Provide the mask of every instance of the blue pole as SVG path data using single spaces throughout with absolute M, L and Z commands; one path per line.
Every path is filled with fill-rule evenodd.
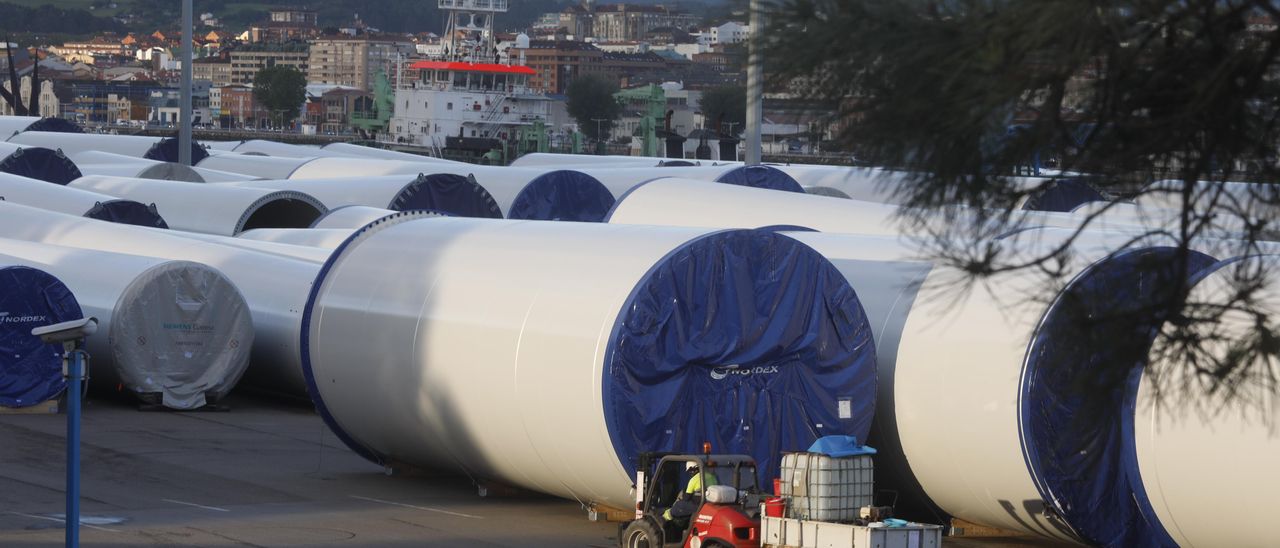
M 67 394 L 67 409 L 68 413 L 67 424 L 67 477 L 65 545 L 69 548 L 77 548 L 79 544 L 79 533 L 80 463 L 80 430 L 83 359 L 83 352 L 77 349 L 71 351 L 69 364 Z

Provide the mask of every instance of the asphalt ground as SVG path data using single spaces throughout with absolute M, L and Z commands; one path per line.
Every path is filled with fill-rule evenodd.
M 307 406 L 285 404 L 257 396 L 236 395 L 227 401 L 229 412 L 140 412 L 132 402 L 92 399 L 85 404 L 82 439 L 82 546 L 268 547 L 337 546 L 384 547 L 463 546 L 547 546 L 616 547 L 617 524 L 589 521 L 579 503 L 531 494 L 480 497 L 472 480 L 448 471 L 414 471 L 392 476 L 348 450 Z M 0 415 L 0 547 L 61 547 L 65 498 L 65 415 Z M 1034 542 L 1029 539 L 947 539 L 950 546 L 1024 546 Z

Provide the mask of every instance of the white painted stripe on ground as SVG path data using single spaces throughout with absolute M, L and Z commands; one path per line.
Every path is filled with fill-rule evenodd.
M 46 520 L 61 523 L 66 523 L 66 519 L 53 517 L 22 513 L 20 512 L 10 511 L 7 513 L 30 518 Z M 83 527 L 107 532 L 118 533 L 122 531 L 93 525 L 92 525 L 81 522 L 80 525 Z
M 170 499 L 160 499 L 164 502 L 167 502 L 175 504 L 189 506 L 213 511 L 226 512 L 230 512 L 229 509 L 202 505 L 193 503 Z
M 459 517 L 474 519 L 485 519 L 481 516 L 473 515 L 445 510 L 437 508 L 427 507 L 395 502 L 372 498 L 353 495 L 349 496 L 355 499 L 372 502 L 408 508 L 421 510 L 438 513 Z

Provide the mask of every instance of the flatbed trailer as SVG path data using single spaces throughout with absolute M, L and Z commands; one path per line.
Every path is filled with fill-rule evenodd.
M 763 516 L 761 526 L 761 539 L 763 548 L 937 548 L 941 546 L 942 527 L 937 525 L 914 523 L 900 527 L 870 526 Z

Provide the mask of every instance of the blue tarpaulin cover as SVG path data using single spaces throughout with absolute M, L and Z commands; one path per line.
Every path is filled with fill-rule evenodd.
M 0 338 L 0 405 L 8 407 L 24 407 L 38 404 L 55 397 L 65 389 L 65 380 L 62 375 L 61 345 L 47 344 L 31 334 L 32 328 L 82 318 L 81 308 L 69 289 L 54 277 L 40 270 L 20 266 L 0 267 Z
M 169 162 L 178 162 L 180 158 L 179 153 L 179 139 L 175 137 L 173 138 L 166 138 L 157 142 L 145 153 L 144 158 L 158 161 Z M 191 146 L 192 153 L 191 158 L 192 166 L 198 163 L 209 156 L 208 152 L 203 147 L 192 139 Z
M 150 227 L 168 229 L 167 223 L 153 206 L 130 200 L 119 199 L 96 203 L 84 216 L 88 218 L 116 223 Z
M 1097 263 L 1076 277 L 1050 307 L 1042 319 L 1024 365 L 1020 406 L 1022 443 L 1027 462 L 1044 500 L 1052 504 L 1075 533 L 1094 545 L 1133 547 L 1174 546 L 1173 541 L 1158 522 L 1144 518 L 1142 506 L 1148 503 L 1133 484 L 1123 458 L 1132 441 L 1123 438 L 1122 419 L 1132 369 L 1142 367 L 1158 330 L 1168 317 L 1168 309 L 1160 306 L 1177 277 L 1190 277 L 1216 262 L 1209 256 L 1191 251 L 1183 269 L 1174 260 L 1177 250 L 1165 246 L 1125 252 Z
M 502 213 L 490 193 L 472 179 L 465 176 L 452 174 L 421 175 L 397 194 L 389 205 L 389 209 L 398 211 L 417 210 L 430 210 L 446 213 L 452 216 L 486 218 L 502 218 Z
M 761 479 L 778 477 L 780 455 L 786 451 L 800 451 L 825 435 L 851 435 L 864 439 L 870 428 L 876 397 L 876 369 L 872 330 L 856 294 L 836 268 L 814 250 L 784 235 L 756 229 L 717 232 L 686 244 L 657 263 L 638 284 L 621 311 L 606 354 L 602 389 L 606 423 L 619 460 L 634 474 L 638 454 L 648 451 L 701 452 L 702 442 L 711 442 L 716 453 L 743 453 L 756 458 Z
M 717 182 L 760 188 L 803 193 L 805 192 L 799 183 L 787 174 L 773 167 L 764 165 L 753 165 L 749 166 L 741 166 L 726 172 L 717 178 Z
M 570 170 L 557 170 L 540 175 L 527 184 L 515 198 L 506 216 L 510 219 L 551 220 L 589 222 L 601 222 L 609 212 L 615 201 L 611 192 L 595 178 L 581 172 Z
M 1023 209 L 1027 210 L 1061 212 L 1069 212 L 1088 202 L 1108 200 L 1101 193 L 1084 179 L 1080 178 L 1070 178 L 1055 180 L 1046 187 L 1030 197 L 1023 205 Z
M 822 454 L 837 458 L 842 457 L 876 454 L 876 450 L 871 447 L 858 444 L 857 436 L 830 435 L 817 439 L 808 449 L 808 452 Z
M 75 164 L 60 151 L 56 151 L 41 147 L 25 147 L 5 157 L 0 159 L 0 172 L 6 173 L 63 185 L 82 176 L 81 172 Z

